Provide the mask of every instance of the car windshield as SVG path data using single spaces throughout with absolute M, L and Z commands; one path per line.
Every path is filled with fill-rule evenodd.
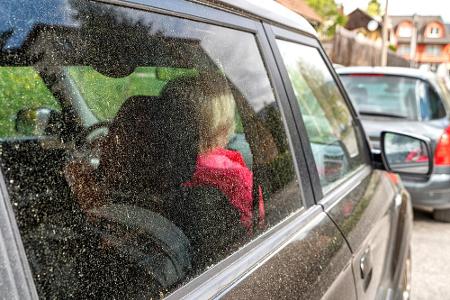
M 161 91 L 167 82 L 179 77 L 195 76 L 198 72 L 194 69 L 158 67 L 138 67 L 130 74 L 124 77 L 114 78 L 103 75 L 90 66 L 72 66 L 65 67 L 66 73 L 70 75 L 72 86 L 75 90 L 71 92 L 82 97 L 76 97 L 72 95 L 81 104 L 86 105 L 90 113 L 92 113 L 98 121 L 103 121 L 112 119 L 126 99 L 133 96 L 159 96 Z M 86 118 L 81 111 L 78 113 L 82 118 Z M 89 122 L 82 120 L 85 124 Z
M 417 79 L 395 76 L 390 76 L 374 74 L 353 74 L 351 75 L 341 75 L 341 78 L 352 101 L 358 111 L 362 114 L 399 118 L 414 120 L 418 120 L 418 104 L 423 90 L 421 87 L 421 81 Z

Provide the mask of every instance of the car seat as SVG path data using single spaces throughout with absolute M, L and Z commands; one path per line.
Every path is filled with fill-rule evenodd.
M 96 170 L 83 161 L 71 161 L 66 169 L 66 177 L 82 209 L 87 217 L 90 230 L 97 233 L 100 252 L 105 252 L 107 255 L 95 251 L 89 255 L 95 264 L 85 262 L 80 264 L 91 265 L 90 273 L 95 275 L 93 279 L 112 283 L 100 285 L 104 288 L 92 293 L 97 296 L 110 294 L 127 296 L 140 292 L 153 297 L 160 289 L 167 289 L 185 278 L 191 268 L 191 258 L 190 241 L 183 232 L 172 222 L 167 219 L 163 205 L 164 201 L 185 181 L 189 179 L 194 170 L 197 151 L 195 140 L 196 130 L 186 123 L 179 112 L 189 110 L 180 103 L 165 101 L 157 97 L 135 96 L 126 100 L 111 123 L 108 134 L 101 148 L 100 166 Z M 181 129 L 186 130 L 187 134 L 174 134 Z M 107 278 L 99 277 L 98 274 L 108 274 Z M 149 286 L 155 286 L 152 291 Z
M 190 169 L 190 165 L 181 168 L 179 172 L 185 172 L 180 179 L 173 183 L 172 195 L 165 199 L 164 206 L 169 217 L 186 235 L 190 240 L 192 251 L 192 257 L 193 273 L 197 273 L 231 253 L 245 241 L 248 237 L 245 229 L 240 222 L 240 215 L 237 209 L 232 206 L 226 196 L 214 186 L 205 186 L 189 187 L 179 184 L 180 180 L 187 182 L 191 179 L 194 169 Z M 199 119 L 203 116 L 198 116 L 195 108 L 196 102 L 189 98 L 190 89 L 199 86 L 196 77 L 185 77 L 169 81 L 159 97 L 167 106 L 165 107 L 167 115 L 164 120 L 178 119 L 179 124 L 175 123 L 164 125 L 167 135 L 186 136 L 185 140 L 180 140 L 175 143 L 170 142 L 174 151 L 166 158 L 170 165 L 178 165 L 180 159 L 186 164 L 185 158 L 192 159 L 191 151 L 195 151 L 195 158 L 199 153 Z M 176 100 L 170 91 L 175 89 L 180 91 Z M 184 143 L 190 142 L 191 146 Z M 173 112 L 176 116 L 170 116 Z
M 76 169 L 87 169 L 82 176 L 68 176 L 74 191 L 81 185 L 85 184 L 88 192 L 76 195 L 88 217 L 98 230 L 102 239 L 109 242 L 117 240 L 117 232 L 107 233 L 103 230 L 113 224 L 120 231 L 124 228 L 140 233 L 134 236 L 133 241 L 113 242 L 119 246 L 112 250 L 119 256 L 127 256 L 128 260 L 146 268 L 149 273 L 157 275 L 155 279 L 160 287 L 167 288 L 182 280 L 188 273 L 196 273 L 230 253 L 241 244 L 247 237 L 244 227 L 240 224 L 239 212 L 229 204 L 228 199 L 215 187 L 184 187 L 183 183 L 190 180 L 195 168 L 196 158 L 199 152 L 199 138 L 198 121 L 192 101 L 186 98 L 173 99 L 164 89 L 160 97 L 135 96 L 127 99 L 110 125 L 108 134 L 102 146 L 100 164 L 96 171 L 85 167 Z M 140 258 L 143 252 L 122 245 L 142 245 L 142 235 L 147 235 L 157 246 L 158 252 Z M 128 220 L 117 212 L 118 208 L 133 212 L 148 223 L 130 225 Z M 168 81 L 167 86 L 185 88 L 192 85 L 193 77 Z M 173 224 L 160 231 L 155 231 L 158 227 L 153 224 Z M 91 203 L 93 197 L 99 203 Z M 155 260 L 155 254 L 159 260 Z

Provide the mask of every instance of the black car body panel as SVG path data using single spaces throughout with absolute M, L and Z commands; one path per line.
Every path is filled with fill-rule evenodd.
M 368 299 L 378 298 L 383 299 L 387 297 L 389 293 L 400 293 L 399 290 L 392 289 L 392 282 L 399 282 L 398 274 L 402 272 L 402 266 L 406 257 L 399 257 L 398 251 L 406 247 L 411 237 L 412 229 L 410 225 L 412 218 L 411 206 L 408 200 L 408 194 L 399 195 L 394 189 L 387 187 L 394 186 L 388 177 L 381 172 L 371 172 L 367 170 L 361 170 L 359 184 L 352 188 L 346 187 L 342 202 L 335 203 L 330 199 L 324 198 L 325 210 L 338 225 L 347 239 L 355 257 L 354 264 L 355 276 L 359 276 L 361 280 L 357 281 L 358 293 Z M 361 258 L 368 255 L 370 257 L 372 268 L 370 272 L 370 277 L 362 278 Z M 400 220 L 405 217 L 406 223 Z M 368 228 L 370 233 L 366 233 Z
M 11 298 L 131 298 L 158 297 L 194 299 L 218 298 L 235 299 L 376 299 L 391 296 L 401 299 L 411 238 L 412 220 L 409 194 L 384 170 L 376 170 L 360 121 L 311 26 L 293 12 L 284 20 L 285 9 L 274 3 L 260 4 L 250 1 L 190 1 L 178 0 L 88 1 L 42 0 L 35 2 L 0 3 L 11 23 L 2 24 L 0 69 L 5 68 L 1 76 L 27 73 L 32 92 L 39 91 L 40 99 L 22 97 L 23 107 L 0 101 L 1 108 L 13 114 L 3 119 L 0 141 L 0 255 L 2 290 Z M 252 176 L 251 197 L 252 201 L 251 230 L 244 231 L 235 211 L 230 208 L 226 189 L 206 187 L 191 188 L 186 163 L 192 154 L 187 150 L 196 142 L 190 121 L 197 116 L 196 101 L 183 103 L 181 98 L 165 97 L 167 86 L 206 71 L 220 84 L 226 83 L 235 103 L 234 129 L 239 141 L 234 146 Z M 343 140 L 311 144 L 308 129 L 317 120 L 303 115 L 295 92 L 296 82 L 289 77 L 291 69 L 279 47 L 279 41 L 307 47 L 321 63 L 319 77 L 330 79 L 310 101 L 322 109 L 328 90 L 334 91 L 349 127 L 342 130 L 354 148 L 349 152 Z M 149 160 L 153 169 L 170 155 L 181 158 L 154 173 L 145 173 Z M 107 156 L 110 146 L 135 145 L 126 155 L 119 151 L 112 157 Z M 43 108 L 49 111 L 45 130 L 36 134 L 40 124 L 39 114 Z M 336 116 L 325 110 L 316 129 Z M 359 165 L 344 175 L 343 170 L 357 155 Z M 93 204 L 79 199 L 95 200 L 103 192 L 112 197 Z M 129 105 L 139 107 L 131 116 L 127 115 Z M 158 127 L 148 131 L 145 126 L 154 121 Z M 39 100 L 54 100 L 52 109 Z M 319 152 L 324 154 L 324 162 L 316 159 Z M 148 179 L 143 186 L 137 184 L 140 178 Z M 324 176 L 331 183 L 323 189 Z M 22 120 L 25 134 L 19 135 Z M 104 211 L 113 206 L 121 211 Z M 180 177 L 180 182 L 170 185 L 171 181 Z M 135 158 L 146 158 L 136 164 Z M 262 201 L 266 211 L 259 209 Z

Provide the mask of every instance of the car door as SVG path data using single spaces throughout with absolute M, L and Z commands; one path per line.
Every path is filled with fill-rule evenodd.
M 338 226 L 345 237 L 352 251 L 355 282 L 358 292 L 359 299 L 373 299 L 386 296 L 392 283 L 393 270 L 397 261 L 391 260 L 395 254 L 395 230 L 397 226 L 398 210 L 402 202 L 387 172 L 372 169 L 367 143 L 361 126 L 353 110 L 346 99 L 336 78 L 316 38 L 305 38 L 282 29 L 267 25 L 266 29 L 273 38 L 272 42 L 285 82 L 290 83 L 287 88 L 301 135 L 314 185 L 314 194 L 317 202 Z
M 211 252 L 235 233 L 224 230 L 215 233 L 209 226 L 222 217 L 217 206 L 207 208 L 210 198 L 223 199 L 215 190 L 202 198 L 204 206 L 192 211 L 181 211 L 183 218 L 170 211 L 163 217 L 150 201 L 173 199 L 171 194 L 148 197 L 151 192 L 134 183 L 143 177 L 121 169 L 131 179 L 122 181 L 128 193 L 113 193 L 118 186 L 104 184 L 105 177 L 88 176 L 94 166 L 87 166 L 82 153 L 74 151 L 72 140 L 62 141 L 68 154 L 57 181 L 46 177 L 38 178 L 48 186 L 47 201 L 61 201 L 71 205 L 56 213 L 46 206 L 38 210 L 29 209 L 37 219 L 26 226 L 12 222 L 15 241 L 25 249 L 18 255 L 28 270 L 28 281 L 34 281 L 39 296 L 51 298 L 80 297 L 88 294 L 92 297 L 141 298 L 156 291 L 159 297 L 200 299 L 218 297 L 245 299 L 285 298 L 316 299 L 357 299 L 353 280 L 350 249 L 334 222 L 314 200 L 312 185 L 303 150 L 285 90 L 261 23 L 252 19 L 188 1 L 149 1 L 136 5 L 123 2 L 119 5 L 92 1 L 57 2 L 55 7 L 33 3 L 34 10 L 25 3 L 4 7 L 11 19 L 11 34 L 24 33 L 18 36 L 31 51 L 19 51 L 9 59 L 31 64 L 36 61 L 18 56 L 39 53 L 39 66 L 52 65 L 46 71 L 53 75 L 54 69 L 67 68 L 80 75 L 77 84 L 83 87 L 88 104 L 102 116 L 121 112 L 115 123 L 123 119 L 140 123 L 139 130 L 135 126 L 115 125 L 126 130 L 127 145 L 132 144 L 138 150 L 151 144 L 141 142 L 155 137 L 159 132 L 175 131 L 151 145 L 155 147 L 170 146 L 167 140 L 175 141 L 179 151 L 166 150 L 183 162 L 183 155 L 187 158 L 189 146 L 178 141 L 192 133 L 182 126 L 160 126 L 158 130 L 144 130 L 150 116 L 159 116 L 162 110 L 153 109 L 158 103 L 168 117 L 157 124 L 181 121 L 191 116 L 169 101 L 177 98 L 158 99 L 161 84 L 172 80 L 171 76 L 192 76 L 207 69 L 217 76 L 224 73 L 237 106 L 232 135 L 239 140 L 227 149 L 241 152 L 239 163 L 254 171 L 258 198 L 264 201 L 267 226 L 256 227 L 234 245 Z M 22 176 L 19 181 L 11 180 L 14 174 L 7 174 L 2 192 L 9 193 L 10 219 L 27 213 L 24 201 L 35 203 L 37 198 L 11 192 L 19 187 L 36 183 L 36 176 Z M 185 246 L 186 238 L 201 234 L 209 242 L 200 250 L 210 254 L 191 261 Z M 103 204 L 88 209 L 82 199 L 101 193 L 114 196 L 106 206 L 117 210 L 105 212 Z M 135 166 L 138 155 L 118 155 L 104 159 L 114 168 Z M 200 220 L 189 225 L 206 230 L 180 233 L 184 220 L 190 217 Z M 60 98 L 66 87 L 56 79 L 48 88 Z M 50 191 L 71 188 L 65 197 L 55 199 Z M 136 173 L 156 166 L 142 159 Z M 41 166 L 56 164 L 50 155 L 42 158 Z M 144 184 L 168 177 L 160 171 Z M 32 283 L 22 290 L 35 296 L 36 290 Z M 118 145 L 123 136 L 113 135 L 109 142 Z M 163 234 L 155 223 L 166 228 L 172 234 Z M 10 167 L 6 161 L 2 166 L 2 172 Z M 176 261 L 186 263 L 177 270 Z M 103 223 L 96 227 L 95 220 L 101 218 Z M 135 197 L 131 203 L 127 202 L 129 194 Z M 202 192 L 197 190 L 189 194 L 195 196 Z M 147 102 L 136 109 L 135 103 Z M 14 20 L 32 20 L 15 24 Z M 170 167 L 176 168 L 179 164 L 171 163 Z M 85 165 L 76 169 L 77 163 Z M 56 145 L 49 145 L 48 152 Z M 163 262 L 155 265 L 158 258 Z M 142 131 L 146 136 L 137 136 Z

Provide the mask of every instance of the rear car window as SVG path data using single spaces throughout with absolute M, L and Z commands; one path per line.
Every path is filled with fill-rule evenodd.
M 262 233 L 302 208 L 302 197 L 282 117 L 253 34 L 164 15 L 89 1 L 55 1 L 53 6 L 47 1 L 0 4 L 0 8 L 8 19 L 8 33 L 2 36 L 1 63 L 5 69 L 0 78 L 3 89 L 15 92 L 0 101 L 1 121 L 4 137 L 20 135 L 15 128 L 26 130 L 37 124 L 42 130 L 39 136 L 30 134 L 26 139 L 1 139 L 0 162 L 28 261 L 39 296 L 46 299 L 161 298 L 227 257 Z M 13 119 L 18 114 L 19 125 L 2 126 Z
M 445 117 L 446 112 L 440 96 L 431 84 L 418 79 L 405 77 L 380 74 L 354 74 L 350 75 L 341 75 L 341 78 L 351 99 L 361 114 L 379 115 L 380 116 L 396 118 L 402 118 L 410 120 L 433 120 Z
M 74 81 L 77 87 L 88 107 L 99 120 L 106 120 L 111 119 L 115 116 L 125 99 L 134 96 L 142 95 L 149 96 L 158 96 L 167 82 L 178 77 L 189 76 L 194 76 L 198 72 L 194 69 L 173 68 L 155 67 L 137 67 L 132 73 L 127 76 L 118 78 L 113 78 L 103 75 L 90 66 L 70 66 L 66 68 L 70 76 Z
M 361 114 L 371 114 L 390 117 L 402 118 L 416 121 L 419 117 L 419 102 L 421 95 L 421 89 L 423 91 L 422 82 L 417 79 L 394 76 L 373 74 L 353 74 L 351 75 L 341 75 L 341 79 L 352 101 Z
M 347 106 L 332 76 L 318 50 L 312 47 L 281 40 L 277 41 L 298 103 L 307 132 L 322 187 L 325 192 L 331 190 L 338 182 L 347 177 L 354 170 L 363 165 L 364 161 L 360 149 L 360 145 L 353 119 Z

